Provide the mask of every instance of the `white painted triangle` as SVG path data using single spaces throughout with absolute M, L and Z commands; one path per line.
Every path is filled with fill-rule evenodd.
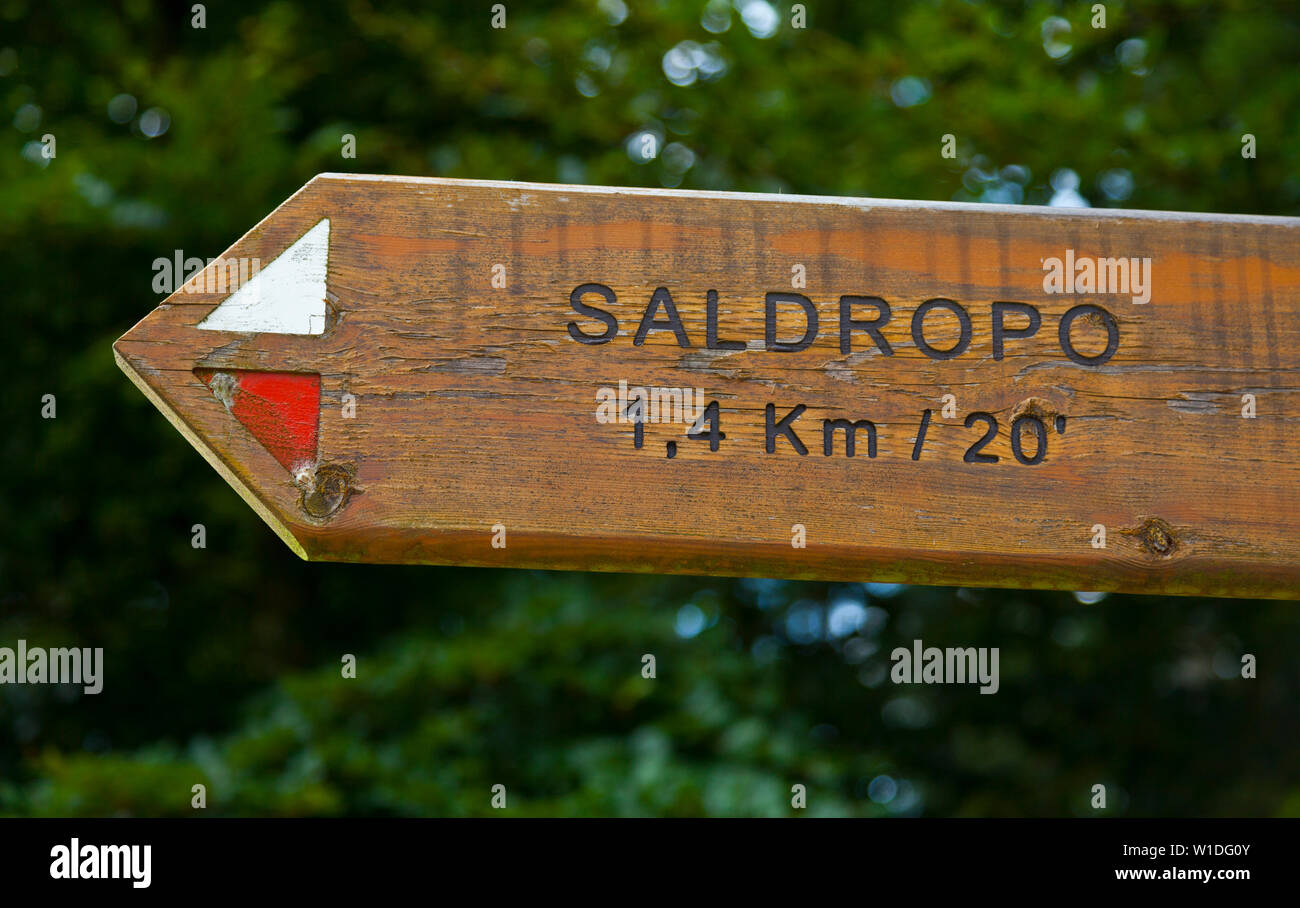
M 318 335 L 324 333 L 326 318 L 326 283 L 330 221 L 326 218 L 319 222 L 216 307 L 197 327 L 201 329 L 285 334 Z

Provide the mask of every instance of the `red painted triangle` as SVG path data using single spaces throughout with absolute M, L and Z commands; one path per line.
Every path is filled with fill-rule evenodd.
M 292 474 L 315 462 L 317 454 L 320 399 L 320 375 L 316 374 L 229 370 L 195 369 L 195 375 L 210 388 L 239 422 Z

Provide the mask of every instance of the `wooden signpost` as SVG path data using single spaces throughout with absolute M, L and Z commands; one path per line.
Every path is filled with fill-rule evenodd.
M 971 205 L 321 174 L 116 342 L 120 367 L 297 554 L 309 559 L 739 575 L 1286 598 L 1300 597 L 1300 219 Z

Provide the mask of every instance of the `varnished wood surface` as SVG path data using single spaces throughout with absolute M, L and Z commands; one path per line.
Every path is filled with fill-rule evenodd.
M 1297 598 L 1300 587 L 1300 219 L 1119 212 L 320 175 L 225 253 L 269 262 L 323 218 L 329 218 L 330 328 L 320 337 L 195 330 L 224 294 L 176 292 L 114 345 L 120 365 L 294 550 L 311 559 L 718 574 Z M 318 475 L 333 487 L 307 490 L 236 421 L 193 370 L 302 371 L 321 375 Z M 679 424 L 648 424 L 638 451 L 632 425 L 597 423 L 596 389 L 627 385 L 701 389 L 719 408 L 718 451 Z M 1135 305 L 1129 295 L 1046 293 L 1042 261 L 1070 249 L 1079 256 L 1151 258 L 1151 301 Z M 915 309 L 935 297 L 953 301 L 970 314 L 970 347 L 950 360 L 925 356 L 909 330 Z M 1098 305 L 1114 316 L 1119 346 L 1103 364 L 1072 362 L 1058 342 L 1060 317 L 1078 305 Z M 792 353 L 765 349 L 765 294 L 803 294 L 817 307 L 820 331 L 809 348 Z M 859 330 L 841 352 L 839 299 L 846 295 L 885 299 L 892 315 L 880 328 L 892 356 Z M 1042 315 L 1040 331 L 993 354 L 990 307 L 997 301 L 1030 304 Z M 618 302 L 583 296 L 618 319 L 608 343 L 579 343 L 567 327 L 598 336 L 604 325 L 570 307 L 574 288 L 594 282 L 611 288 Z M 878 432 L 876 457 L 868 457 L 864 432 L 851 459 L 838 432 L 832 457 L 822 453 L 824 419 L 871 420 Z M 1049 444 L 1042 462 L 1026 466 L 1012 455 L 1010 425 L 1020 415 L 1042 420 Z M 668 290 L 690 347 L 665 327 L 633 340 L 653 293 Z M 780 417 L 802 403 L 795 429 L 809 452 L 800 456 L 784 436 L 766 453 L 765 407 Z M 1094 356 L 1106 346 L 1104 321 L 1089 312 L 1072 327 L 1078 350 Z M 997 464 L 963 460 L 986 424 L 964 425 L 974 411 L 997 420 L 997 437 L 983 449 Z M 955 317 L 931 312 L 923 337 L 938 350 L 958 340 Z M 706 297 L 716 290 L 719 339 L 746 342 L 745 350 L 707 349 Z M 779 306 L 778 341 L 802 334 L 799 306 Z M 924 410 L 932 415 L 918 460 L 912 454 Z M 319 502 L 344 484 L 348 495 L 334 511 Z M 1255 395 L 1257 417 L 1241 417 L 1245 394 Z M 956 417 L 941 416 L 944 394 L 956 396 Z M 791 546 L 793 525 L 806 528 L 806 548 Z M 505 548 L 492 547 L 493 525 L 505 526 Z M 493 265 L 504 265 L 505 289 L 493 287 Z M 804 266 L 806 287 L 792 287 L 793 266 Z M 355 418 L 343 417 L 344 394 L 355 396 Z M 1093 547 L 1095 525 L 1106 527 L 1106 548 Z

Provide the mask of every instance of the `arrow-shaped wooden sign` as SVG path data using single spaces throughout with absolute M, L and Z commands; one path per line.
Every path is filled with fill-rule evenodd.
M 1300 219 L 1015 207 L 322 174 L 189 280 L 114 345 L 122 369 L 300 557 L 327 560 L 518 566 L 1296 598 L 1300 583 Z

